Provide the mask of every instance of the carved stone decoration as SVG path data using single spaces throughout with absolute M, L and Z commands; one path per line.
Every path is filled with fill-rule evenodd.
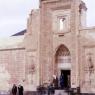
M 35 56 L 32 56 L 31 68 L 31 72 L 33 75 L 36 71 L 36 60 Z
M 88 65 L 90 74 L 93 73 L 94 73 L 94 66 L 92 58 L 92 53 L 89 53 L 88 56 Z
M 5 90 L 5 87 L 7 91 L 9 87 L 9 85 L 8 81 L 9 81 L 11 77 L 9 73 L 6 69 L 4 65 L 0 64 L 0 88 L 3 88 L 0 90 Z
M 34 85 L 35 85 L 35 81 L 36 71 L 37 66 L 36 65 L 36 52 L 33 52 L 29 51 L 28 54 L 28 67 L 27 71 L 28 75 L 27 73 L 28 83 L 29 87 L 27 87 L 31 89 L 31 84 Z
M 33 75 L 34 74 L 36 70 L 35 68 L 36 68 L 35 64 L 31 64 L 30 71 Z
M 86 12 L 87 8 L 84 2 L 82 0 L 79 6 L 79 10 L 80 14 L 83 8 Z
M 30 57 L 29 55 L 29 59 L 28 68 L 28 73 L 30 74 L 34 74 L 36 71 L 36 59 L 34 55 L 32 53 Z
M 95 84 L 93 83 L 95 82 L 94 79 L 94 66 L 93 57 L 93 53 L 90 52 L 86 55 L 88 55 L 88 61 L 87 59 L 88 64 L 88 68 L 89 74 L 88 72 L 89 80 L 89 84 L 90 88 L 93 88 Z

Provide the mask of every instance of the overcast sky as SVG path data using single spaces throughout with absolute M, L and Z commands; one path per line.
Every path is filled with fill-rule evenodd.
M 38 8 L 38 0 L 0 0 L 0 37 L 7 37 L 26 28 L 27 19 L 29 14 L 32 8 L 33 9 Z
M 0 0 L 0 37 L 7 37 L 26 28 L 26 25 L 29 12 L 30 14 L 31 9 L 34 9 L 39 7 L 39 0 Z M 88 26 L 92 26 L 95 25 L 95 10 L 94 12 L 95 6 L 95 0 L 82 0 L 86 2 L 88 8 L 87 15 Z

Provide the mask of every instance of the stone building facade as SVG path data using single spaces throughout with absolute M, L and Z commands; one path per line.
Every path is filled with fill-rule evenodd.
M 87 28 L 86 25 L 86 13 L 87 9 L 85 5 L 85 3 L 80 0 L 40 0 L 40 9 L 32 11 L 28 20 L 28 23 L 26 39 L 26 46 L 30 46 L 26 49 L 31 52 L 31 56 L 33 52 L 34 54 L 35 52 L 36 58 L 35 58 L 37 62 L 36 63 L 39 69 L 37 69 L 38 73 L 36 76 L 39 75 L 38 80 L 38 84 L 42 84 L 47 83 L 52 80 L 52 75 L 56 75 L 59 77 L 62 72 L 67 75 L 65 77 L 69 76 L 70 78 L 70 84 L 71 88 L 75 88 L 80 87 L 80 89 L 82 93 L 95 93 L 95 88 L 94 81 L 95 83 L 94 74 L 95 69 L 94 64 L 94 56 L 95 58 L 94 49 L 94 34 L 95 28 Z
M 69 83 L 71 88 L 75 88 L 80 87 L 81 94 L 82 93 L 95 93 L 95 43 L 94 39 L 95 31 L 95 27 L 89 28 L 86 27 L 86 13 L 87 9 L 85 5 L 85 3 L 80 0 L 40 0 L 40 5 L 39 9 L 36 10 L 32 10 L 27 23 L 27 31 L 25 34 L 23 39 L 22 39 L 20 43 L 19 41 L 14 44 L 2 45 L 4 46 L 3 48 L 1 44 L 0 51 L 0 58 L 1 68 L 3 67 L 4 69 L 0 71 L 0 75 L 2 72 L 6 72 L 7 79 L 6 77 L 5 79 L 5 83 L 7 82 L 8 86 L 5 88 L 10 89 L 13 83 L 19 84 L 23 84 L 25 88 L 25 90 L 35 91 L 38 85 L 47 84 L 52 81 L 53 75 L 56 75 L 58 78 L 62 72 L 63 73 L 66 80 L 67 80 L 65 86 L 67 87 L 68 81 Z M 3 89 L 1 85 L 0 89 Z M 14 39 L 17 41 L 18 38 Z M 14 38 L 13 36 L 12 39 Z M 68 79 L 69 76 L 69 81 Z

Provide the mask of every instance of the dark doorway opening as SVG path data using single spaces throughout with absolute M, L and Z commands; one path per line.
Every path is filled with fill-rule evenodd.
M 63 75 L 64 81 L 64 88 L 70 88 L 70 85 L 71 81 L 70 83 L 71 79 L 70 80 L 71 77 L 70 70 L 61 70 L 61 74 Z

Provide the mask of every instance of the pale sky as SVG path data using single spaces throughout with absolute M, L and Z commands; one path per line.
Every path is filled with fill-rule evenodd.
M 88 9 L 87 10 L 87 25 L 90 26 L 95 26 L 95 0 L 82 0 L 85 2 Z
M 35 9 L 38 8 L 38 0 L 0 0 L 0 37 L 7 37 L 13 34 L 21 31 L 26 28 L 27 20 L 28 16 L 30 13 L 31 9 Z
M 39 0 L 0 0 L 0 37 L 7 37 L 22 30 L 26 28 L 27 24 L 27 19 L 29 14 L 31 10 L 31 9 L 35 9 L 39 7 Z M 95 6 L 95 0 L 82 0 L 86 2 L 88 8 L 87 15 L 87 22 L 88 26 L 94 26 L 95 24 L 95 10 L 94 12 Z

